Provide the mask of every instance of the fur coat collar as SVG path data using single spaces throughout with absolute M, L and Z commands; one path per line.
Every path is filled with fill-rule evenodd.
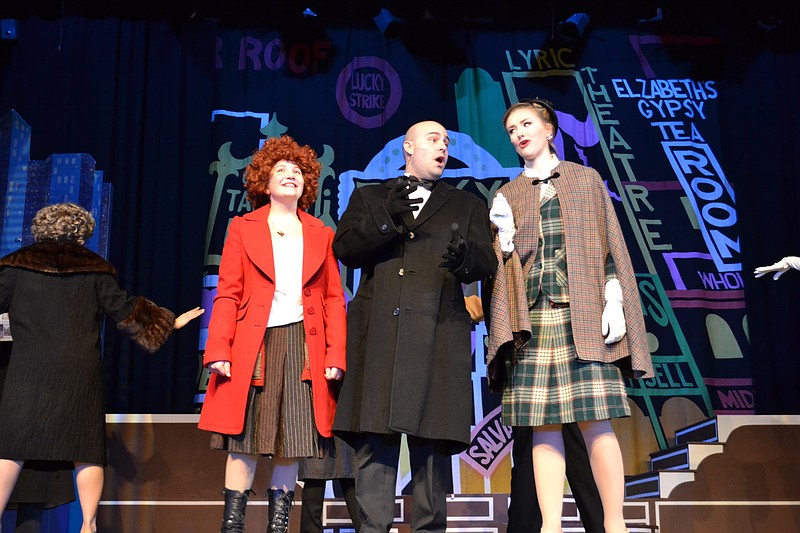
M 12 267 L 44 273 L 62 275 L 84 273 L 101 273 L 116 276 L 116 271 L 114 267 L 100 256 L 84 246 L 73 241 L 43 241 L 22 248 L 0 259 L 0 267 Z

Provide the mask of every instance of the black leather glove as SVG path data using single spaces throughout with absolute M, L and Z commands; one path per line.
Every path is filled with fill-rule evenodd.
M 451 224 L 451 239 L 441 257 L 445 260 L 438 265 L 452 271 L 460 267 L 464 260 L 466 253 L 466 241 L 460 233 L 460 229 L 457 223 Z
M 416 189 L 416 185 L 409 185 L 409 180 L 399 177 L 393 184 L 386 198 L 383 203 L 389 215 L 394 219 L 406 213 L 419 210 L 418 204 L 422 202 L 421 198 L 410 199 L 408 195 Z

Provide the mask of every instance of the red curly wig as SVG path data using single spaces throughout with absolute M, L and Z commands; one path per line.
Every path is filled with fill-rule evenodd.
M 318 192 L 318 183 L 322 165 L 317 160 L 317 153 L 307 145 L 302 147 L 289 135 L 268 139 L 261 148 L 254 153 L 253 160 L 247 167 L 244 175 L 245 187 L 248 201 L 255 210 L 271 202 L 267 189 L 270 175 L 275 165 L 282 160 L 289 161 L 297 165 L 303 174 L 304 190 L 298 201 L 298 208 L 305 211 L 316 199 Z

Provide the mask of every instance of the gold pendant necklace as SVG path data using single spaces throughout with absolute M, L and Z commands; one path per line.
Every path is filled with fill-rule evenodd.
M 281 226 L 278 225 L 271 220 L 267 220 L 270 227 L 279 237 L 283 237 L 291 230 L 296 220 L 291 220 L 287 220 L 285 224 Z
M 276 225 L 269 221 L 269 225 L 271 229 L 281 237 L 284 237 L 286 233 L 284 229 L 278 228 Z

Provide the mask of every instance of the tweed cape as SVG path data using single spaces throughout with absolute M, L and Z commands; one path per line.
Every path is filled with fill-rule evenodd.
M 550 182 L 556 189 L 562 208 L 569 274 L 569 295 L 573 337 L 578 359 L 586 361 L 615 362 L 628 377 L 645 378 L 654 376 L 636 279 L 622 232 L 607 190 L 600 176 L 594 169 L 562 160 L 554 170 L 560 176 Z M 493 243 L 499 265 L 493 277 L 487 281 L 484 292 L 489 301 L 485 308 L 488 321 L 489 342 L 487 360 L 490 389 L 502 390 L 504 368 L 503 359 L 526 344 L 531 338 L 531 327 L 525 281 L 535 260 L 538 245 L 540 217 L 539 204 L 540 184 L 532 185 L 530 179 L 521 174 L 498 191 L 508 199 L 518 228 L 514 238 L 515 250 L 505 259 L 496 234 Z M 605 261 L 608 254 L 612 256 L 623 294 L 627 334 L 622 340 L 611 345 L 605 345 L 601 330 L 604 303 Z

